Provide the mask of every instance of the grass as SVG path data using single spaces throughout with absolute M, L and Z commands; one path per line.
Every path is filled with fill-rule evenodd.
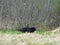
M 5 34 L 21 34 L 23 33 L 15 30 L 0 30 L 0 33 Z
M 51 35 L 52 33 L 53 32 L 49 30 L 47 31 L 41 29 L 37 29 L 37 31 L 35 31 L 35 33 L 45 35 L 43 34 Z
M 0 30 L 0 33 L 3 34 L 24 34 L 22 32 L 15 30 Z M 49 35 L 49 37 L 52 33 L 52 31 L 46 31 L 39 29 L 41 30 L 38 29 L 34 32 L 32 32 L 40 35 Z
M 15 30 L 0 30 L 0 33 L 5 34 L 22 34 L 22 32 Z M 38 30 L 38 29 L 34 32 L 33 33 L 41 34 L 44 35 L 44 34 L 51 35 L 52 32 L 50 31 L 46 31 Z
M 60 34 L 55 34 L 51 32 L 53 31 L 45 31 L 45 32 L 40 30 L 40 32 L 38 31 L 33 32 L 35 33 L 22 33 L 18 31 L 14 30 L 13 31 L 11 30 L 5 31 L 7 30 L 0 30 L 0 45 L 60 45 L 60 35 L 59 37 Z M 51 34 L 52 36 L 50 36 Z M 17 34 L 17 35 L 16 36 L 16 34 Z M 52 34 L 53 34 L 54 35 L 52 35 Z
M 40 45 L 57 45 L 57 43 L 55 42 L 49 42 L 45 43 Z

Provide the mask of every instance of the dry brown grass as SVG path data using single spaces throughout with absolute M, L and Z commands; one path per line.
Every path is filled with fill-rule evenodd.
M 57 32 L 57 29 L 51 32 L 54 32 L 50 35 L 44 34 L 45 35 L 34 33 L 30 33 L 18 34 L 0 34 L 0 45 L 60 45 L 60 34 L 55 32 Z M 60 28 L 59 27 L 59 29 L 60 29 Z M 58 32 L 59 32 L 59 31 L 58 30 Z

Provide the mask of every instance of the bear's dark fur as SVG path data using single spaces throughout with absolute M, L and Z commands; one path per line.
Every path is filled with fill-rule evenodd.
M 30 32 L 30 33 L 35 31 L 37 29 L 34 27 L 30 27 L 32 28 L 26 27 L 23 28 L 18 30 L 19 31 L 26 33 L 24 32 Z

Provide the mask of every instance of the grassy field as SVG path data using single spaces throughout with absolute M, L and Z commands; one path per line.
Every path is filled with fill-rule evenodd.
M 0 31 L 0 45 L 60 45 L 60 28 L 58 28 L 55 30 L 44 32 L 40 32 L 28 33 L 23 33 L 16 31 Z

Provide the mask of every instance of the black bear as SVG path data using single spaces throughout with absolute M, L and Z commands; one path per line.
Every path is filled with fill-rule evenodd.
M 35 31 L 37 29 L 34 27 L 29 28 L 31 27 L 24 27 L 24 28 L 17 30 L 25 33 L 26 32 L 30 32 L 30 33 Z
M 31 27 L 30 30 L 30 32 L 33 32 L 37 29 L 35 27 Z

